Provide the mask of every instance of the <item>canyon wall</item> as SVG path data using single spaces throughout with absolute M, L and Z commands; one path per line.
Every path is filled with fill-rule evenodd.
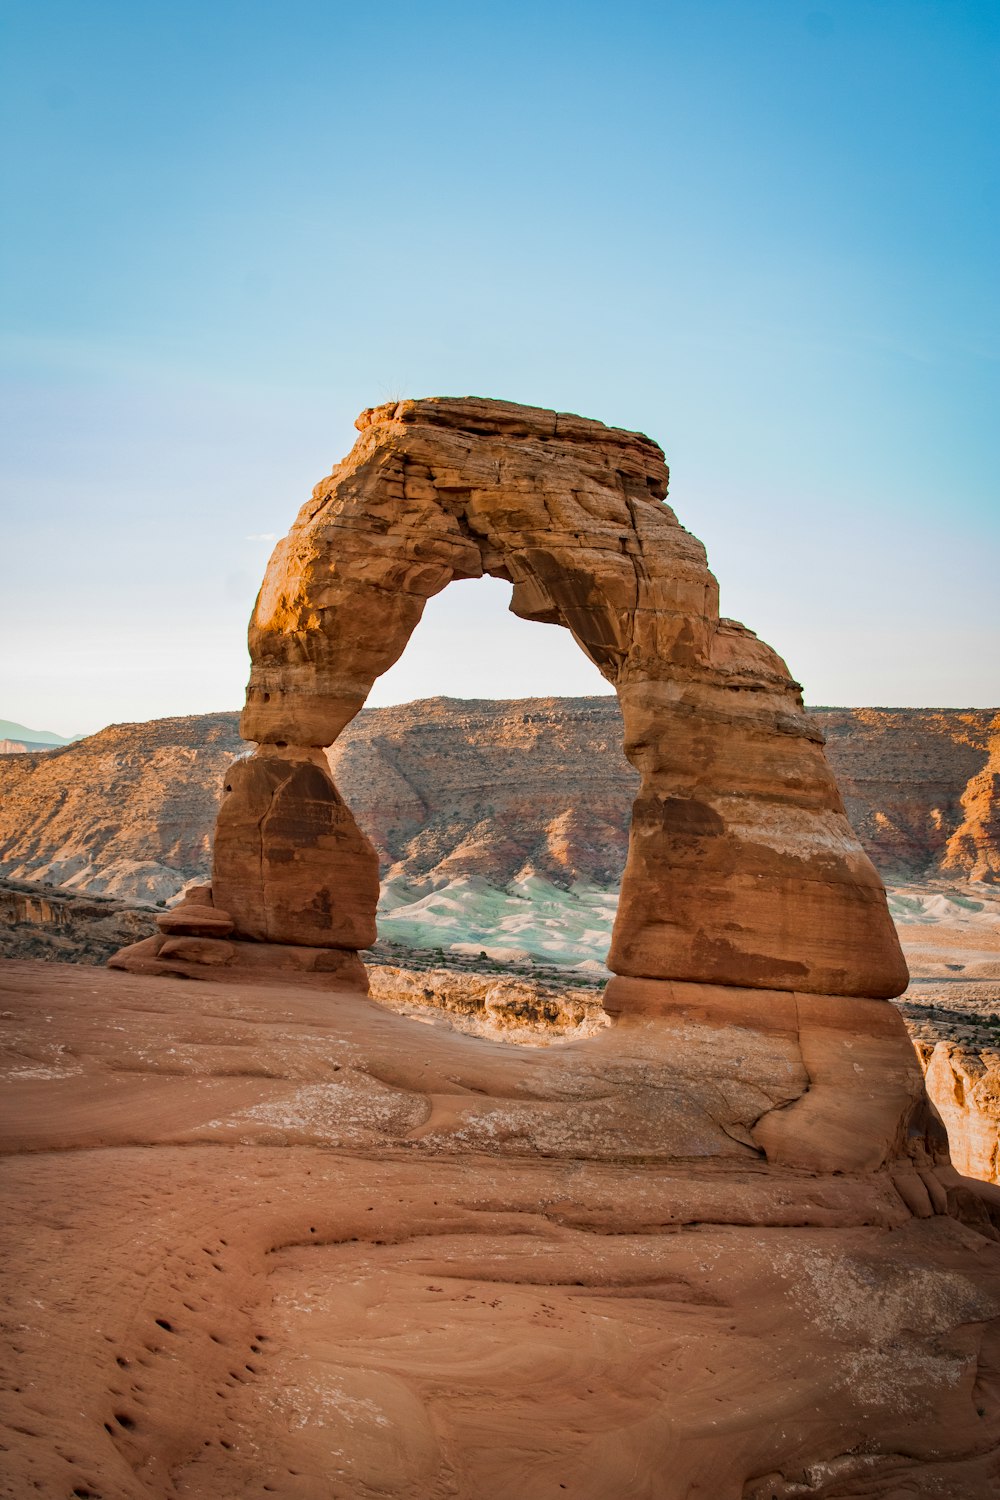
M 210 865 L 212 834 L 226 768 L 242 748 L 235 714 L 214 714 L 111 726 L 66 748 L 0 757 L 0 875 L 140 902 L 167 900 Z
M 34 959 L 65 963 L 102 964 L 124 945 L 141 940 L 155 932 L 155 909 L 137 906 L 108 897 L 0 880 L 0 956 L 5 958 Z
M 345 799 L 378 851 L 384 879 L 444 881 L 456 875 L 477 875 L 500 887 L 528 872 L 561 884 L 579 880 L 612 889 L 620 882 L 638 777 L 623 755 L 621 717 L 615 698 L 601 696 L 503 701 L 434 698 L 396 707 L 364 709 L 345 730 L 328 757 Z M 234 712 L 111 727 L 63 749 L 0 757 L 0 875 L 140 901 L 169 900 L 190 880 L 206 878 L 225 768 L 244 749 Z M 994 765 L 1000 738 L 995 710 L 824 708 L 809 711 L 827 739 L 826 751 L 854 828 L 877 868 L 889 880 L 992 878 L 1000 858 L 1000 791 Z

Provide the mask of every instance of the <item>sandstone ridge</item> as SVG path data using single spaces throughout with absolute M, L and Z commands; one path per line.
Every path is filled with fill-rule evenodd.
M 157 917 L 158 933 L 115 956 L 111 972 L 13 963 L 1 979 L 11 1106 L 3 1132 L 7 1200 L 37 1231 L 10 1255 L 16 1370 L 2 1398 L 19 1488 L 125 1500 L 155 1495 L 510 1499 L 773 1500 L 992 1494 L 1000 1481 L 1000 1194 L 957 1174 L 896 1006 L 907 975 L 880 879 L 851 828 L 817 732 L 781 659 L 743 626 L 722 618 L 703 550 L 667 507 L 664 456 L 647 438 L 560 414 L 471 399 L 405 402 L 363 413 L 356 448 L 315 494 L 271 559 L 250 628 L 252 674 L 241 728 L 257 748 L 228 769 L 209 882 Z M 328 752 L 406 642 L 428 598 L 455 579 L 485 572 L 511 581 L 515 612 L 567 628 L 619 694 L 626 756 L 639 778 L 601 1016 L 586 993 L 568 999 L 566 1042 L 514 1047 L 458 1030 L 496 1026 L 506 1006 L 534 1028 L 556 1001 L 477 981 L 383 970 L 374 1004 L 357 951 L 373 938 L 380 858 L 334 783 Z M 65 1285 L 58 1340 L 44 1299 Z

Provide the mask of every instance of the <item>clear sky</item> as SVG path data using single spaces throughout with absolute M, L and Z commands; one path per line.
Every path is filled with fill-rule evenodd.
M 565 409 L 647 431 L 666 448 L 678 517 L 706 543 L 727 614 L 741 618 L 784 654 L 812 703 L 989 706 L 1000 701 L 997 209 L 1000 6 L 992 0 L 676 0 L 472 5 L 239 0 L 3 0 L 5 443 L 0 605 L 0 716 L 69 735 L 120 720 L 237 707 L 247 673 L 244 628 L 269 550 L 315 482 L 350 448 L 356 411 L 392 396 L 475 393 Z M 411 647 L 371 700 L 601 691 L 602 681 L 563 632 L 506 617 L 503 584 L 456 584 L 431 605 Z

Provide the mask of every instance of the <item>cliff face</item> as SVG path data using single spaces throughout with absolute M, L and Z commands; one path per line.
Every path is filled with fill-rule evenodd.
M 28 752 L 47 751 L 54 747 L 41 742 L 7 738 L 0 738 L 0 756 Z
M 624 867 L 632 802 L 639 779 L 621 752 L 622 723 L 615 698 L 594 697 L 504 701 L 431 699 L 403 706 L 368 710 L 359 715 L 330 752 L 331 769 L 343 795 L 379 851 L 386 879 L 477 875 L 500 887 L 529 874 L 540 874 L 561 885 L 580 879 L 599 885 L 617 885 Z
M 209 866 L 211 837 L 224 770 L 242 747 L 233 714 L 217 714 L 112 726 L 76 744 L 46 752 L 0 757 L 0 873 L 8 879 L 44 882 L 130 900 L 155 901 L 167 899 Z
M 621 751 L 621 718 L 613 697 L 503 701 L 432 699 L 398 707 L 363 710 L 330 751 L 331 768 L 349 806 L 379 851 L 384 879 L 441 883 L 463 874 L 501 886 L 534 873 L 562 886 L 579 881 L 612 888 L 620 880 L 637 777 Z M 167 900 L 190 880 L 208 875 L 211 837 L 225 769 L 242 748 L 235 712 L 115 726 L 63 749 L 0 757 L 0 874 L 129 899 Z M 994 880 L 1000 860 L 1000 730 L 993 710 L 816 709 L 813 715 L 827 737 L 827 752 L 854 828 L 882 874 L 892 880 L 937 876 Z
M 991 726 L 988 762 L 982 770 L 971 778 L 961 799 L 963 821 L 950 837 L 942 864 L 944 869 L 964 872 L 973 879 L 993 884 L 1000 884 L 1000 715 L 996 715 Z
M 125 944 L 138 941 L 156 932 L 154 909 L 135 906 L 103 896 L 91 896 L 0 880 L 0 954 L 3 958 L 34 959 L 68 963 L 102 964 Z
M 917 1044 L 917 1052 L 924 1070 L 927 1090 L 947 1130 L 952 1164 L 964 1175 L 995 1183 L 1000 1181 L 1000 1054 L 993 1050 L 981 1052 L 949 1040 L 942 1040 L 932 1046 Z
M 946 872 L 961 877 L 974 876 L 978 857 L 971 846 L 949 855 L 949 842 L 969 816 L 963 802 L 971 782 L 983 772 L 990 755 L 991 742 L 1000 746 L 996 710 L 872 709 L 819 708 L 812 712 L 826 735 L 826 752 L 841 790 L 850 821 L 884 877 L 905 879 Z M 977 802 L 980 818 L 986 810 Z M 992 793 L 995 816 L 997 792 Z

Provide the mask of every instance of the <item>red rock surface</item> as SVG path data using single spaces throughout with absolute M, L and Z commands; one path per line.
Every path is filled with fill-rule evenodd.
M 942 1040 L 932 1045 L 917 1043 L 917 1051 L 925 1071 L 926 1086 L 948 1133 L 952 1159 L 961 1173 L 992 1183 L 1000 1182 L 1000 1050 L 994 1047 L 980 1052 L 955 1042 Z
M 378 857 L 333 784 L 324 754 L 319 750 L 291 751 L 268 746 L 251 758 L 238 760 L 229 770 L 215 834 L 213 892 L 215 904 L 234 915 L 238 935 L 264 941 L 356 950 L 369 947 L 376 939 L 375 910 L 379 893 Z
M 16 1368 L 3 1399 L 16 1491 L 54 1489 L 109 1500 L 137 1497 L 372 1496 L 678 1500 L 992 1493 L 1000 1480 L 1000 1196 L 956 1174 L 899 1012 L 885 1001 L 906 978 L 880 880 L 850 829 L 817 734 L 781 661 L 741 625 L 720 619 L 703 551 L 662 504 L 667 470 L 649 440 L 553 413 L 479 401 L 430 401 L 365 412 L 356 450 L 319 490 L 271 561 L 251 628 L 253 672 L 242 726 L 259 748 L 232 768 L 219 818 L 213 879 L 103 973 L 12 964 L 4 977 L 8 1092 L 3 1191 L 32 1228 L 13 1235 L 7 1263 Z M 348 971 L 377 895 L 377 858 L 332 787 L 323 753 L 406 642 L 426 599 L 456 576 L 509 577 L 516 612 L 567 626 L 620 694 L 627 755 L 640 776 L 605 1001 L 609 1022 L 567 1045 L 516 1049 L 374 1005 Z M 409 1009 L 413 978 L 400 975 L 396 1011 Z
M 987 1500 L 1000 1486 L 1000 1256 L 995 1199 L 957 1176 L 911 1106 L 921 1087 L 911 1048 L 874 1036 L 851 1059 L 848 1036 L 821 1018 L 815 997 L 717 996 L 681 985 L 658 1015 L 621 1020 L 588 1040 L 544 1049 L 510 1048 L 390 1014 L 360 996 L 158 979 L 50 964 L 1 964 L 3 1274 L 9 1372 L 0 1395 L 6 1496 L 100 1496 L 102 1500 L 329 1499 L 557 1500 L 643 1499 Z M 892 1017 L 885 1003 L 850 1001 L 852 1027 L 860 1009 Z
M 989 755 L 996 709 L 822 709 L 811 710 L 826 737 L 826 752 L 843 795 L 848 816 L 882 875 L 897 881 L 944 873 L 963 878 L 973 875 L 975 859 L 948 857 L 949 842 L 964 819 L 963 799 L 973 779 L 984 770 Z
M 212 836 L 226 770 L 234 757 L 244 749 L 233 714 L 213 714 L 110 727 L 82 742 L 37 754 L 0 756 L 0 873 L 11 879 L 44 882 L 113 897 L 154 902 L 174 896 L 187 881 L 208 874 Z
M 973 879 L 991 884 L 1000 884 L 1000 713 L 991 724 L 990 751 L 988 763 L 979 773 L 971 778 L 962 798 L 963 821 L 949 839 L 943 866 L 945 870 L 965 872 Z

